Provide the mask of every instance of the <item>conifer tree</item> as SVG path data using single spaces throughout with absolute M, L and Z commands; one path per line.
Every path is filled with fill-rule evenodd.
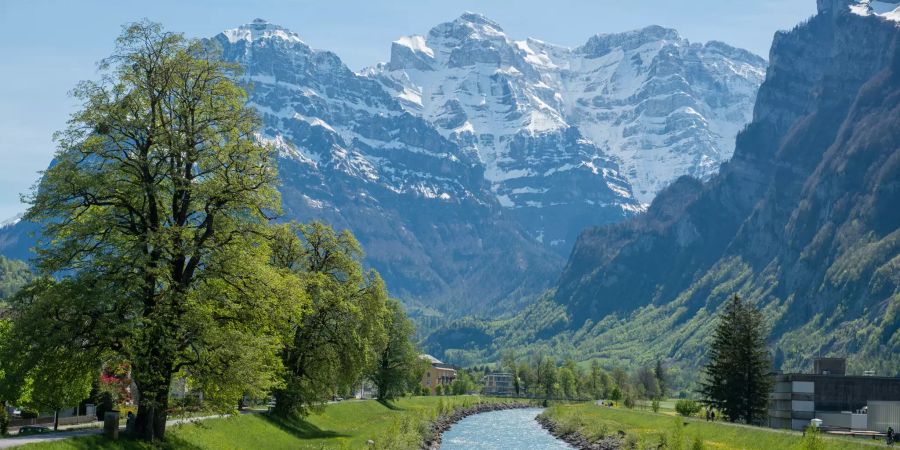
M 706 404 L 720 411 L 727 420 L 734 422 L 757 423 L 765 417 L 768 395 L 771 389 L 770 360 L 765 341 L 767 332 L 761 312 L 752 305 L 742 300 L 738 295 L 734 295 L 726 304 L 721 312 L 709 352 L 709 361 L 705 368 L 704 379 L 701 383 L 700 392 Z

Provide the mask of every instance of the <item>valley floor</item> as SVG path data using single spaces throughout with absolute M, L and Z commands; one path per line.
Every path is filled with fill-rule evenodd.
M 701 440 L 705 449 L 763 450 L 782 449 L 803 449 L 803 435 L 798 432 L 757 427 L 721 422 L 707 422 L 701 419 L 685 419 L 668 412 L 656 413 L 645 411 L 603 407 L 590 403 L 554 405 L 542 414 L 569 432 L 576 431 L 591 441 L 620 432 L 625 432 L 625 442 L 633 445 L 637 448 L 656 448 L 662 441 L 673 442 L 676 424 L 682 424 L 682 446 L 673 448 L 691 448 L 696 438 Z M 883 441 L 823 436 L 823 450 L 839 450 L 870 449 L 884 446 Z
M 405 398 L 388 405 L 372 400 L 350 400 L 325 406 L 321 412 L 310 415 L 304 419 L 298 418 L 283 420 L 264 414 L 249 414 L 201 421 L 177 425 L 167 430 L 167 443 L 162 447 L 168 449 L 333 449 L 418 449 L 423 435 L 430 429 L 430 424 L 437 416 L 454 408 L 471 406 L 481 402 L 492 402 L 490 398 L 474 396 L 418 397 Z M 60 450 L 93 449 L 155 449 L 159 448 L 140 442 L 125 439 L 112 443 L 97 435 L 28 445 L 20 448 L 31 450 L 49 449 Z M 367 444 L 370 439 L 375 445 Z

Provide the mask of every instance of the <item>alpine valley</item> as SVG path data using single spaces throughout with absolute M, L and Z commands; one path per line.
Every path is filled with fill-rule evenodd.
M 583 231 L 556 286 L 543 298 L 512 319 L 488 322 L 473 320 L 460 321 L 432 335 L 427 342 L 433 352 L 461 362 L 498 354 L 502 349 L 517 348 L 520 354 L 564 354 L 581 360 L 600 359 L 609 365 L 646 366 L 661 356 L 683 369 L 681 383 L 689 386 L 712 333 L 714 317 L 729 296 L 738 293 L 761 308 L 770 325 L 774 366 L 787 372 L 807 370 L 816 355 L 848 356 L 848 371 L 870 370 L 887 375 L 900 373 L 900 227 L 900 6 L 896 3 L 819 0 L 818 14 L 789 32 L 778 32 L 772 45 L 766 77 L 758 92 L 751 122 L 738 134 L 733 158 L 706 182 L 684 175 L 656 196 L 646 213 L 614 224 Z
M 560 47 L 532 39 L 514 41 L 499 25 L 481 15 L 466 12 L 454 21 L 435 26 L 426 36 L 401 37 L 391 45 L 391 61 L 354 73 L 332 52 L 311 49 L 296 33 L 260 19 L 210 38 L 207 44 L 221 47 L 225 59 L 241 64 L 251 103 L 264 121 L 262 138 L 278 149 L 284 220 L 319 220 L 353 231 L 367 252 L 367 262 L 381 273 L 394 296 L 401 298 L 415 317 L 508 317 L 535 301 L 558 277 L 577 237 L 584 228 L 619 222 L 642 213 L 656 192 L 683 174 L 706 180 L 731 156 L 735 134 L 750 118 L 756 91 L 764 76 L 764 59 L 720 42 L 690 43 L 674 30 L 654 26 L 626 33 L 596 35 L 578 48 Z M 0 229 L 0 253 L 27 260 L 36 225 L 20 221 Z

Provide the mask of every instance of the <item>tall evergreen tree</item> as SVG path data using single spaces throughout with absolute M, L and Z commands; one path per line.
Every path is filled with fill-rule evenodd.
M 769 373 L 771 364 L 765 341 L 767 332 L 762 313 L 752 305 L 742 300 L 738 295 L 734 295 L 725 305 L 719 316 L 709 353 L 709 361 L 705 368 L 704 378 L 700 390 L 704 403 L 721 411 L 728 420 L 734 422 L 757 423 L 765 417 L 768 398 L 772 385 L 772 380 Z
M 659 394 L 660 398 L 665 398 L 668 394 L 669 387 L 668 382 L 668 377 L 664 366 L 661 360 L 657 360 L 656 365 L 654 369 L 654 375 L 657 381 L 658 386 L 659 390 Z

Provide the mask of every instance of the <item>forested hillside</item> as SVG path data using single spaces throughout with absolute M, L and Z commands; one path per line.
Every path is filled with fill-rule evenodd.
M 29 281 L 31 277 L 31 273 L 27 265 L 21 261 L 9 259 L 0 255 L 0 301 L 12 296 L 16 291 Z

